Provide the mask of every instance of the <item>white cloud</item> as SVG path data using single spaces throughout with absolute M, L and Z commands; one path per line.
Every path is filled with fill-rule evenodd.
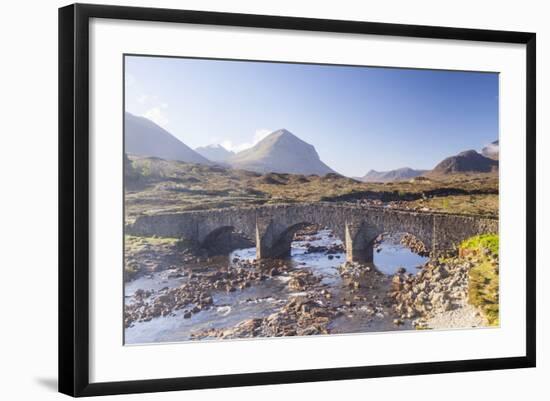
M 220 143 L 225 149 L 226 149 L 230 151 L 237 152 L 250 147 L 252 145 L 249 143 L 235 144 L 231 141 L 229 140 L 225 140 Z
M 493 152 L 498 152 L 499 150 L 499 144 L 495 144 L 491 143 L 486 146 L 486 147 L 488 151 Z
M 253 147 L 255 145 L 267 136 L 273 131 L 271 130 L 262 128 L 256 130 L 253 137 L 251 141 L 248 141 L 240 143 L 235 143 L 230 140 L 225 140 L 220 143 L 223 147 L 230 151 L 237 152 Z
M 156 123 L 158 125 L 164 128 L 169 124 L 169 121 L 166 112 L 166 110 L 168 107 L 166 103 L 164 103 L 159 106 L 150 108 L 145 112 L 143 113 L 143 117 L 145 117 Z

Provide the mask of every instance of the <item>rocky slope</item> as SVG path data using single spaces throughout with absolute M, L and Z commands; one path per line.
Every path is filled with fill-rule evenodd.
M 136 116 L 127 112 L 125 114 L 125 152 L 129 154 L 158 157 L 164 159 L 181 161 L 190 163 L 211 164 L 209 160 L 193 150 L 167 131 L 147 118 Z
M 265 173 L 271 172 L 278 173 L 285 173 L 309 175 L 314 174 L 322 176 L 331 173 L 336 173 L 331 168 L 321 161 L 315 148 L 285 129 L 281 129 L 272 133 L 251 148 L 240 152 L 228 159 L 227 162 L 234 168 L 242 169 L 256 172 Z
M 499 276 L 498 235 L 487 234 L 470 238 L 460 245 L 458 255 L 446 258 L 431 259 L 417 275 L 407 274 L 402 268 L 392 277 L 392 289 L 389 295 L 393 302 L 394 311 L 398 317 L 394 323 L 398 324 L 410 318 L 414 326 L 420 328 L 442 329 L 493 326 L 499 326 Z
M 433 176 L 472 173 L 493 173 L 498 171 L 498 161 L 486 157 L 474 150 L 469 150 L 447 158 L 436 165 L 434 169 L 424 175 L 429 177 Z

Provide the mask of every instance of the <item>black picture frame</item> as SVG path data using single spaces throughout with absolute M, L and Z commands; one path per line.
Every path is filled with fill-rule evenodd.
M 72 396 L 87 396 L 227 387 L 395 376 L 534 367 L 536 362 L 536 262 L 535 258 L 536 214 L 535 194 L 536 69 L 536 34 L 532 33 L 410 25 L 227 13 L 81 4 L 75 4 L 59 8 L 59 391 Z M 224 375 L 94 383 L 89 382 L 89 188 L 89 131 L 88 100 L 89 22 L 91 18 L 98 18 L 279 29 L 444 39 L 526 44 L 526 108 L 527 190 L 526 231 L 527 235 L 526 282 L 526 355 L 516 357 L 372 366 Z

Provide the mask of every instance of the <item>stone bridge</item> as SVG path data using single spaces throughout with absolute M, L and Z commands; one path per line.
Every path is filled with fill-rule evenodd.
M 308 224 L 315 223 L 328 228 L 344 242 L 348 261 L 373 261 L 373 242 L 379 234 L 386 233 L 405 232 L 416 236 L 434 256 L 454 248 L 463 240 L 472 236 L 484 233 L 498 233 L 498 219 L 474 216 L 400 210 L 380 207 L 366 207 L 319 202 L 317 203 L 283 204 L 248 207 L 237 207 L 146 216 L 139 216 L 134 223 L 126 226 L 126 234 L 149 236 L 153 235 L 183 238 L 197 243 L 201 246 L 206 246 L 224 238 L 227 233 L 233 231 L 241 232 L 256 243 L 257 258 L 278 258 L 290 256 L 290 246 L 296 231 Z

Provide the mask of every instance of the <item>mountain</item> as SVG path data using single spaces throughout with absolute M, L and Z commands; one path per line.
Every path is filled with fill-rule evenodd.
M 469 150 L 459 153 L 458 155 L 449 157 L 440 162 L 433 170 L 426 174 L 427 176 L 432 175 L 444 175 L 466 173 L 489 173 L 498 171 L 498 161 L 486 157 L 474 150 Z
M 206 146 L 202 147 L 198 147 L 194 150 L 198 153 L 209 160 L 216 162 L 226 162 L 229 158 L 235 154 L 235 153 L 226 149 L 222 145 L 216 144 Z
M 305 142 L 284 128 L 271 133 L 251 148 L 242 151 L 229 158 L 227 161 L 233 168 L 243 169 L 263 173 L 273 172 L 276 173 L 286 173 L 310 175 L 312 174 L 323 175 L 336 172 L 320 160 L 318 153 L 312 145 Z
M 366 182 L 388 182 L 403 181 L 411 179 L 419 176 L 425 173 L 427 170 L 417 170 L 407 167 L 397 169 L 388 171 L 380 171 L 370 170 L 367 174 L 362 177 L 357 178 L 361 181 Z
M 487 145 L 483 148 L 481 152 L 483 156 L 496 160 L 499 160 L 499 140 L 496 140 Z
M 167 131 L 147 118 L 136 116 L 125 111 L 125 153 L 147 156 L 153 156 L 169 160 L 177 160 L 191 163 L 212 164 L 209 160 L 193 150 Z

